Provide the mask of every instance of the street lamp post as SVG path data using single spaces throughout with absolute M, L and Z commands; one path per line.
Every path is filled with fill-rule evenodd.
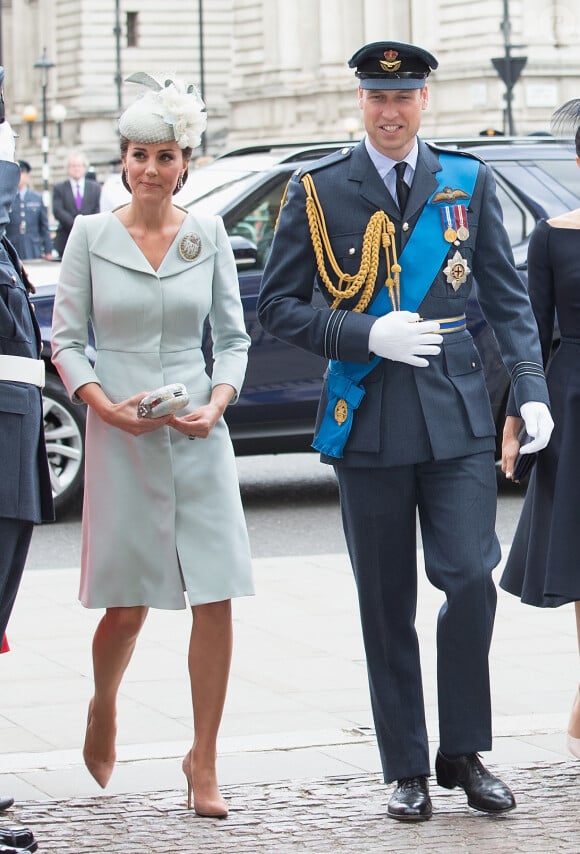
M 67 109 L 63 104 L 55 103 L 52 108 L 51 113 L 51 117 L 57 128 L 57 138 L 58 142 L 62 142 L 62 127 L 67 115 Z
M 198 33 L 199 59 L 200 95 L 205 104 L 205 69 L 204 46 L 203 15 L 203 0 L 198 0 Z M 206 154 L 207 146 L 206 132 L 202 132 L 201 145 L 202 154 Z
M 48 157 L 49 153 L 49 141 L 47 127 L 47 101 L 48 71 L 55 66 L 47 57 L 46 46 L 39 61 L 34 64 L 34 68 L 41 69 L 42 111 L 42 145 L 43 165 L 42 169 L 43 187 L 43 201 L 47 209 L 50 205 L 49 180 L 50 174 L 50 170 Z
M 491 58 L 492 64 L 506 86 L 505 99 L 504 128 L 511 135 L 515 134 L 512 105 L 513 99 L 513 89 L 527 61 L 527 56 L 513 56 L 511 52 L 514 47 L 520 48 L 523 46 L 511 44 L 511 25 L 509 7 L 509 0 L 503 0 L 503 19 L 500 25 L 504 39 L 504 57 Z
M 122 83 L 121 60 L 121 19 L 120 0 L 115 0 L 115 25 L 113 30 L 115 37 L 115 45 L 116 65 L 115 82 L 117 93 L 117 109 L 119 116 L 122 112 Z
M 343 124 L 345 130 L 348 134 L 350 140 L 354 140 L 356 132 L 359 130 L 360 126 L 359 120 L 353 116 L 348 116 L 350 117 L 345 118 Z
M 34 124 L 38 117 L 38 113 L 36 107 L 32 104 L 30 104 L 25 106 L 22 113 L 22 117 L 23 121 L 27 124 L 28 128 L 28 139 L 30 143 L 33 138 L 33 128 Z

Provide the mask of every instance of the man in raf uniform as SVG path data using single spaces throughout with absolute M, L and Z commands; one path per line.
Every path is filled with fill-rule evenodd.
M 416 513 L 418 508 L 427 577 L 445 596 L 437 627 L 439 746 L 435 764 L 437 783 L 447 788 L 462 787 L 472 808 L 499 814 L 516 806 L 510 789 L 482 765 L 478 752 L 492 749 L 488 656 L 497 596 L 491 573 L 501 558 L 496 532 L 495 429 L 480 358 L 466 327 L 464 311 L 475 277 L 480 304 L 496 336 L 511 377 L 518 409 L 533 440 L 527 450 L 542 449 L 549 440 L 552 424 L 535 323 L 525 288 L 515 270 L 490 167 L 470 154 L 440 150 L 416 136 L 429 99 L 426 79 L 439 63 L 430 53 L 413 45 L 381 41 L 361 48 L 349 61 L 359 81 L 358 97 L 367 135 L 359 144 L 332 154 L 291 178 L 264 276 L 257 312 L 264 327 L 277 337 L 329 359 L 313 445 L 337 472 L 344 528 L 356 580 L 376 732 L 386 782 L 398 781 L 388 805 L 388 816 L 408 821 L 429 819 L 432 812 L 428 786 L 430 764 L 415 617 L 417 588 Z M 328 308 L 314 308 L 311 303 L 315 284 L 326 297 Z
M 6 120 L 2 89 L 5 69 L 0 66 L 0 473 L 0 645 L 4 636 L 21 580 L 35 523 L 53 520 L 53 507 L 50 478 L 43 427 L 42 388 L 44 384 L 44 365 L 40 357 L 42 345 L 40 330 L 27 294 L 31 287 L 17 255 L 5 235 L 10 207 L 15 194 L 20 170 L 14 161 L 15 143 L 12 129 Z M 0 842 L 22 844 L 22 850 L 37 850 L 32 832 L 24 828 L 5 828 L 0 826 Z M 0 797 L 0 812 L 4 812 L 14 803 L 12 797 Z M 4 684 L 3 692 L 10 690 Z
M 41 195 L 31 189 L 29 185 L 31 168 L 27 161 L 19 160 L 20 174 L 18 189 L 14 198 L 10 215 L 10 219 L 6 226 L 6 234 L 21 259 L 34 259 L 39 258 L 52 259 L 52 242 L 48 222 L 48 214 Z

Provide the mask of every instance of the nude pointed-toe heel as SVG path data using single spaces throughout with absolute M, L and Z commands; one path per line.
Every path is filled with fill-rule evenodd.
M 193 784 L 192 779 L 191 756 L 191 751 L 189 751 L 184 758 L 182 764 L 182 769 L 187 781 L 187 809 L 191 811 L 192 805 Z
M 83 758 L 88 771 L 103 790 L 107 785 L 113 772 L 116 758 L 115 753 L 105 759 L 98 758 L 95 753 L 91 748 L 91 737 L 93 718 L 93 711 L 94 697 L 89 704 L 86 733 L 83 751 Z
M 222 819 L 228 817 L 228 807 L 225 801 L 219 794 L 217 798 L 204 800 L 195 798 L 193 783 L 193 764 L 191 749 L 183 759 L 182 768 L 187 781 L 187 808 L 192 810 L 192 801 L 195 814 L 201 817 L 214 818 L 218 818 Z

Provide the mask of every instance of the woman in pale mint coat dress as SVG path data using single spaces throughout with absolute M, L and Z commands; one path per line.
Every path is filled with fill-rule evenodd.
M 77 218 L 65 250 L 55 302 L 53 326 L 53 360 L 72 399 L 88 404 L 80 598 L 85 607 L 106 609 L 93 640 L 94 694 L 90 704 L 83 756 L 88 769 L 99 784 L 105 788 L 115 765 L 116 695 L 149 608 L 179 609 L 191 605 L 193 618 L 188 660 L 192 694 L 194 727 L 193 745 L 183 762 L 190 808 L 193 789 L 195 810 L 200 815 L 226 816 L 227 806 L 219 791 L 216 773 L 216 741 L 226 695 L 232 647 L 231 598 L 253 594 L 250 553 L 232 446 L 222 413 L 236 399 L 244 379 L 249 338 L 245 330 L 234 259 L 222 221 L 215 217 L 197 217 L 174 205 L 171 196 L 181 188 L 191 153 L 206 125 L 203 104 L 195 90 L 176 81 L 164 87 L 147 74 L 128 78 L 152 89 L 128 108 L 119 121 L 124 180 L 132 194 L 130 203 L 111 212 Z M 146 393 L 170 383 L 184 383 L 190 399 L 186 410 L 156 418 L 139 417 L 137 407 Z M 214 365 L 210 380 L 201 348 L 204 322 L 208 316 L 212 327 Z M 85 353 L 88 320 L 94 327 L 97 354 L 94 368 Z

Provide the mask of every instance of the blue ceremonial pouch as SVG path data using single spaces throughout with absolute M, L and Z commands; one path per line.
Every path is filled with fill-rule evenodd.
M 523 454 L 519 452 L 515 462 L 512 476 L 512 480 L 516 482 L 521 482 L 527 480 L 537 460 L 538 453 Z M 531 441 L 531 437 L 526 432 L 524 427 L 518 437 L 520 444 L 520 449 Z
M 358 378 L 341 375 L 331 361 L 328 368 L 327 379 L 327 393 L 328 401 L 321 425 L 312 443 L 314 449 L 327 456 L 342 457 L 342 449 L 351 429 L 354 415 L 365 395 L 365 390 L 363 386 L 357 384 Z M 363 365 L 361 375 L 368 373 L 368 365 Z M 374 362 L 378 365 L 378 358 Z

